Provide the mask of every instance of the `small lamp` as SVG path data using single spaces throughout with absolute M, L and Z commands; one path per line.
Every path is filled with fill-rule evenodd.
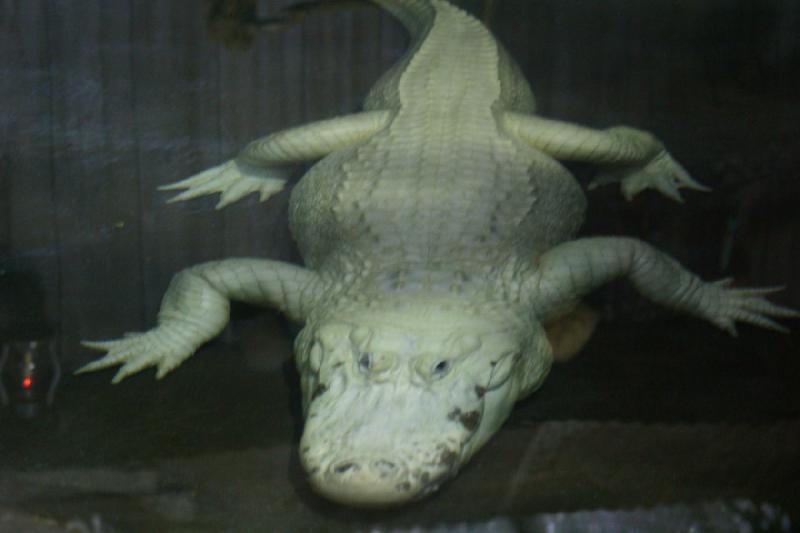
M 30 419 L 40 414 L 44 409 L 53 405 L 56 389 L 61 377 L 61 366 L 55 350 L 52 329 L 45 318 L 43 293 L 36 277 L 29 272 L 13 272 L 0 270 L 0 406 L 12 408 L 15 415 L 21 418 Z

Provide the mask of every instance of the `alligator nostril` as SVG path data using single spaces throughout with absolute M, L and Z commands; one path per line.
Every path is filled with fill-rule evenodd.
M 369 353 L 362 353 L 359 358 L 358 361 L 359 370 L 363 373 L 369 372 L 372 366 L 372 355 Z
M 333 471 L 337 474 L 343 474 L 349 471 L 357 472 L 360 468 L 357 463 L 349 462 L 343 462 L 345 463 L 340 463 L 334 466 Z
M 378 460 L 373 463 L 374 468 L 383 476 L 391 475 L 395 472 L 397 468 L 396 464 L 390 461 L 386 460 Z

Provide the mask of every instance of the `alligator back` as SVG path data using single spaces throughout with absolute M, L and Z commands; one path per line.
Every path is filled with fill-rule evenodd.
M 465 271 L 512 256 L 530 256 L 570 237 L 582 221 L 585 199 L 577 183 L 561 165 L 541 152 L 520 145 L 502 132 L 496 117 L 505 110 L 533 111 L 533 95 L 517 67 L 480 22 L 443 0 L 375 0 L 400 19 L 413 36 L 409 51 L 371 90 L 364 108 L 390 110 L 394 117 L 384 129 L 357 146 L 328 155 L 306 174 L 292 193 L 290 224 L 308 266 L 319 269 L 360 258 L 382 269 L 404 265 L 412 269 L 425 269 L 434 264 L 457 264 Z

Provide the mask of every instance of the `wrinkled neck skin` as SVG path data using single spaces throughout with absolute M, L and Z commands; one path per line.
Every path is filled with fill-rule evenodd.
M 401 504 L 428 495 L 449 478 L 497 431 L 518 399 L 537 388 L 547 374 L 553 354 L 540 325 L 525 312 L 507 303 L 469 301 L 436 292 L 425 294 L 376 294 L 367 302 L 343 298 L 326 312 L 311 316 L 296 342 L 297 364 L 300 372 L 306 423 L 300 447 L 301 460 L 316 491 L 337 502 L 361 506 L 384 506 Z

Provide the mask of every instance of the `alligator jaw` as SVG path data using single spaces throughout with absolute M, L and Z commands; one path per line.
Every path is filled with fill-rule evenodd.
M 435 470 L 423 470 L 413 471 L 407 462 L 384 457 L 362 456 L 331 461 L 326 468 L 312 467 L 309 476 L 309 481 L 315 492 L 328 499 L 346 505 L 367 508 L 384 508 L 402 505 L 421 498 L 437 490 L 441 483 L 455 475 L 456 469 L 448 470 L 447 465 L 438 465 Z M 455 468 L 459 455 L 451 451 L 442 454 L 445 461 L 449 461 Z
M 394 382 L 361 384 L 352 379 L 344 390 L 333 379 L 329 389 L 312 401 L 300 445 L 300 459 L 314 490 L 326 498 L 347 505 L 362 507 L 389 507 L 410 502 L 433 492 L 447 479 L 454 476 L 464 461 L 479 425 L 482 400 L 473 394 L 462 410 L 452 403 L 452 398 L 425 387 L 417 386 L 402 378 Z M 475 413 L 474 417 L 464 416 L 464 412 Z

